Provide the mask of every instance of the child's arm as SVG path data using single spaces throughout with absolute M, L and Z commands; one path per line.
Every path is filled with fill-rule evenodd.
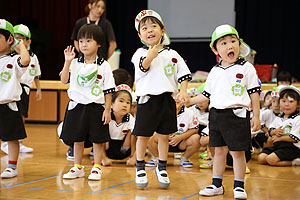
M 34 80 L 36 87 L 37 91 L 36 92 L 36 97 L 37 101 L 40 101 L 42 99 L 42 95 L 41 90 L 39 78 L 34 78 Z
M 70 65 L 72 61 L 75 57 L 74 47 L 72 47 L 71 45 L 69 46 L 64 50 L 65 60 L 64 66 L 63 68 L 60 76 L 61 82 L 65 84 L 68 83 L 69 77 L 70 70 L 69 72 Z
M 175 146 L 182 141 L 185 140 L 194 134 L 198 133 L 198 127 L 197 129 L 195 128 L 191 129 L 190 129 L 183 133 L 179 135 L 175 134 L 170 135 L 170 139 L 169 144 L 173 146 Z
M 19 47 L 20 45 L 20 64 L 24 66 L 28 66 L 30 62 L 31 59 L 28 51 L 25 46 L 22 39 L 21 41 L 20 39 Z
M 142 65 L 145 70 L 148 70 L 152 61 L 154 61 L 152 60 L 158 56 L 158 52 L 160 48 L 160 44 L 156 44 L 158 45 L 150 46 L 146 57 L 143 61 L 142 64 Z
M 294 143 L 297 141 L 293 139 L 289 136 L 287 135 L 283 135 L 285 136 L 274 136 L 272 137 L 272 141 L 273 143 L 281 141 L 290 142 Z
M 181 102 L 185 102 L 188 98 L 187 89 L 188 85 L 188 81 L 187 79 L 183 81 L 180 83 L 180 91 L 176 98 Z
M 188 98 L 187 101 L 186 105 L 188 108 L 191 104 L 192 105 L 199 103 L 202 103 L 210 100 L 208 99 L 210 98 L 205 97 L 203 94 L 199 94 L 201 95 L 198 95 L 192 98 Z
M 260 103 L 259 94 L 260 93 L 256 92 L 251 94 L 250 93 L 251 105 L 253 112 L 253 116 L 251 122 L 251 127 L 253 132 L 257 131 L 259 130 L 261 125 L 260 122 Z
M 111 120 L 111 112 L 110 114 L 111 109 L 112 95 L 112 93 L 109 93 L 105 94 L 105 109 L 102 116 L 102 121 L 104 121 L 103 125 L 104 124 L 109 124 L 109 123 Z

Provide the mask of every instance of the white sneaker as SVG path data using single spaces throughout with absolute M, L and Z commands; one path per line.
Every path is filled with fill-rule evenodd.
M 163 170 L 159 171 L 158 166 L 155 169 L 155 173 L 158 181 L 161 186 L 164 187 L 169 187 L 170 183 L 170 182 L 167 171 L 165 170 Z
M 244 189 L 240 187 L 236 187 L 236 189 L 235 187 L 233 191 L 234 193 L 234 198 L 237 199 L 247 199 L 247 195 Z
M 68 173 L 67 173 L 63 175 L 63 178 L 67 179 L 71 179 L 83 177 L 85 176 L 84 169 L 83 165 L 81 169 L 80 169 L 74 166 L 74 167 L 71 168 Z
M 298 159 L 294 159 L 292 162 L 292 166 L 300 166 L 300 158 L 296 158 Z
M 102 170 L 96 167 L 93 167 L 91 170 L 91 172 L 89 176 L 88 177 L 89 180 L 93 180 L 97 181 L 101 179 L 102 171 Z
M 10 168 L 6 168 L 1 174 L 1 178 L 11 178 L 17 176 L 17 173 L 18 175 L 17 169 Z
M 33 152 L 33 148 L 29 147 L 28 147 L 22 144 L 24 143 L 20 142 L 20 153 L 28 153 Z
M 147 186 L 148 184 L 148 180 L 147 175 L 145 170 L 138 170 L 140 171 L 136 171 L 136 185 L 139 187 L 143 188 Z
M 174 159 L 180 159 L 182 155 L 182 153 L 180 152 L 174 152 Z
M 1 143 L 1 149 L 4 153 L 8 154 L 8 143 L 3 141 Z
M 200 190 L 199 194 L 203 196 L 211 196 L 220 195 L 224 194 L 224 190 L 223 186 L 219 187 L 216 187 L 216 186 L 212 184 L 212 185 L 207 186 L 205 189 L 201 190 Z

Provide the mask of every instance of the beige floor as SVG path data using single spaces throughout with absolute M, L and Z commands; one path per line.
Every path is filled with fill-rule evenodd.
M 103 167 L 103 175 L 101 181 L 88 181 L 87 176 L 92 165 L 91 159 L 88 155 L 90 149 L 86 149 L 83 163 L 85 167 L 86 177 L 73 180 L 63 180 L 62 175 L 72 166 L 72 162 L 66 160 L 66 153 L 67 147 L 61 143 L 56 134 L 56 125 L 27 124 L 26 126 L 28 137 L 23 143 L 34 148 L 34 152 L 29 154 L 22 153 L 20 156 L 18 166 L 19 173 L 18 177 L 10 179 L 0 179 L 0 199 L 58 199 L 62 200 L 67 199 L 110 199 L 127 200 L 132 199 L 136 200 L 165 199 L 187 199 L 192 200 L 199 199 L 233 199 L 233 194 L 232 190 L 233 182 L 233 173 L 232 169 L 227 169 L 224 176 L 225 195 L 213 197 L 202 197 L 198 195 L 199 190 L 207 185 L 211 183 L 211 170 L 207 169 L 203 170 L 198 168 L 199 163 L 198 156 L 196 154 L 191 158 L 195 165 L 193 169 L 183 169 L 179 164 L 179 160 L 174 160 L 171 153 L 168 160 L 168 170 L 171 181 L 171 186 L 167 189 L 161 188 L 158 184 L 153 169 L 147 169 L 149 180 L 149 186 L 145 189 L 140 189 L 135 186 L 135 168 L 131 167 L 125 167 L 125 161 L 114 162 L 112 167 Z M 246 176 L 246 182 L 245 186 L 248 194 L 248 199 L 253 199 L 257 200 L 264 199 L 300 199 L 300 167 L 278 167 L 262 166 L 257 164 L 257 154 L 254 154 L 252 159 L 248 165 L 251 170 L 250 174 Z M 1 162 L 1 171 L 6 167 L 7 157 L 3 152 L 0 152 Z

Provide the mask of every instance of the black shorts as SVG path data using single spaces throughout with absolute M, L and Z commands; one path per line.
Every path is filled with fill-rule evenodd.
M 131 148 L 130 148 L 126 151 L 125 152 L 121 152 L 121 148 L 123 145 L 124 141 L 126 137 L 125 136 L 124 140 L 109 140 L 109 147 L 106 151 L 106 154 L 108 158 L 118 160 L 122 160 L 129 157 L 131 154 Z
M 140 136 L 151 137 L 153 134 L 155 132 L 166 135 L 177 132 L 177 121 L 176 108 L 176 104 L 173 98 L 170 93 L 164 93 L 160 95 L 150 95 L 150 99 L 145 103 L 141 104 L 137 104 L 137 109 L 135 127 L 134 125 L 133 135 Z
M 15 111 L 11 110 L 8 106 L 8 104 L 0 104 L 0 139 L 4 141 L 11 141 L 23 139 L 27 137 L 22 117 L 20 113 L 20 111 Z
M 226 160 L 226 165 L 231 166 L 233 166 L 233 159 L 230 153 L 228 152 Z M 250 150 L 246 150 L 248 151 L 245 151 L 245 155 L 246 161 L 247 163 L 251 158 L 251 156 L 252 154 Z
M 251 145 L 250 112 L 246 111 L 244 118 L 238 116 L 234 113 L 233 109 L 219 109 L 211 108 L 209 114 L 209 145 L 212 147 L 228 146 L 230 151 L 245 151 L 250 150 Z
M 298 147 L 294 146 L 292 142 L 287 142 L 279 141 L 281 142 L 277 142 L 271 147 L 267 147 L 263 149 L 261 153 L 264 153 L 268 155 L 274 152 L 278 157 L 281 161 L 291 161 L 295 159 L 300 157 L 300 150 Z
M 89 141 L 93 143 L 106 143 L 109 139 L 109 124 L 103 125 L 102 116 L 104 108 L 101 104 L 91 103 L 86 105 L 78 103 L 77 106 L 74 101 L 70 101 L 67 107 L 63 124 L 62 131 L 60 138 L 64 141 L 65 144 L 72 146 L 74 142 L 78 142 Z
M 29 95 L 26 93 L 25 88 L 25 87 L 29 88 L 30 91 L 30 89 L 29 86 L 25 85 L 26 84 L 21 84 L 22 89 L 21 100 L 17 102 L 18 107 L 22 115 L 26 118 L 28 117 L 28 113 L 29 101 Z
M 169 152 L 185 152 L 186 149 L 180 149 L 179 146 L 181 142 L 179 143 L 175 146 L 169 145 Z

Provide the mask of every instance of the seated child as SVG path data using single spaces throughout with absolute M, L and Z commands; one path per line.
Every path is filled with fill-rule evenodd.
M 283 113 L 274 119 L 269 128 L 269 133 L 272 138 L 273 146 L 264 148 L 258 157 L 258 162 L 261 164 L 266 164 L 274 166 L 289 166 L 294 165 L 293 160 L 300 157 L 300 118 L 298 108 L 299 108 L 300 94 L 299 90 L 293 86 L 287 86 L 280 89 L 279 94 L 280 109 Z
M 121 160 L 130 157 L 128 161 L 127 160 L 127 165 L 134 166 L 136 161 L 135 155 L 135 137 L 131 134 L 134 127 L 135 118 L 129 113 L 132 102 L 131 90 L 129 86 L 124 84 L 122 84 L 116 87 L 118 88 L 112 97 L 112 101 L 111 120 L 109 124 L 109 132 L 110 136 L 109 141 L 106 145 L 106 155 L 103 156 L 102 165 L 111 165 L 112 163 L 111 159 Z
M 266 110 L 264 109 L 269 109 L 271 105 L 272 101 L 272 97 L 271 95 L 272 91 L 267 91 L 265 95 L 264 96 L 263 102 L 262 103 L 262 107 L 261 111 Z
M 183 105 L 183 103 L 176 101 L 177 117 L 177 124 L 178 130 L 176 133 L 169 135 L 169 152 L 184 152 L 180 159 L 180 165 L 183 167 L 193 167 L 193 163 L 189 159 L 193 154 L 199 150 L 200 146 L 199 140 L 200 136 L 196 133 L 198 133 L 198 128 L 199 124 L 196 116 L 193 111 Z M 156 166 L 158 162 L 158 137 L 156 133 L 150 138 L 148 145 L 149 150 L 153 154 L 154 158 L 150 161 L 146 162 L 145 166 L 151 167 L 152 166 Z
M 277 83 L 278 87 L 280 85 L 291 85 L 292 83 L 292 78 L 291 74 L 287 71 L 283 71 L 279 72 L 279 73 L 277 77 Z

